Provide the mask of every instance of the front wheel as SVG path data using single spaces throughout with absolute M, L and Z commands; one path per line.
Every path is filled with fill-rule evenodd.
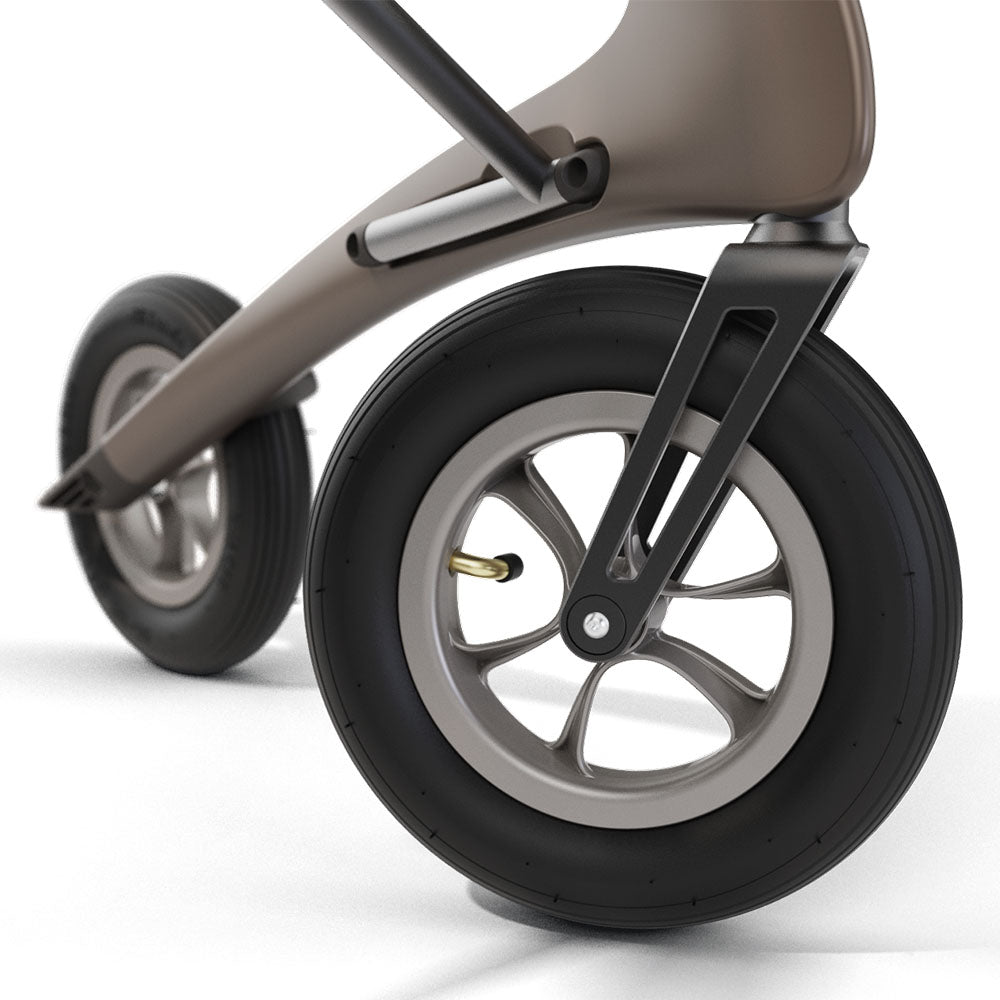
M 314 512 L 306 576 L 308 629 L 316 672 L 334 723 L 360 770 L 391 811 L 434 852 L 474 880 L 510 898 L 571 919 L 612 926 L 659 927 L 716 919 L 764 904 L 819 876 L 857 846 L 891 810 L 918 770 L 941 723 L 954 677 L 960 621 L 958 564 L 947 514 L 926 460 L 900 417 L 868 377 L 821 334 L 809 338 L 730 473 L 729 500 L 683 581 L 666 590 L 642 640 L 627 656 L 594 666 L 572 657 L 558 639 L 559 612 L 583 552 L 699 290 L 700 278 L 644 269 L 599 269 L 549 276 L 492 295 L 443 323 L 389 370 L 352 419 L 327 467 Z M 671 444 L 689 465 L 703 452 L 762 340 L 759 329 L 732 317 L 720 337 Z M 519 550 L 526 568 L 520 580 L 504 587 L 449 572 L 455 550 L 484 554 Z M 631 572 L 644 557 L 646 538 L 625 544 L 620 572 Z

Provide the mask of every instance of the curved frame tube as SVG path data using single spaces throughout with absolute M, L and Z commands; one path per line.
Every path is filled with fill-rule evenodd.
M 463 141 L 410 176 L 343 226 L 213 334 L 41 498 L 45 505 L 82 509 L 123 507 L 204 447 L 220 439 L 260 411 L 322 359 L 382 319 L 441 287 L 503 263 L 564 246 L 632 232 L 698 224 L 749 222 L 768 212 L 807 219 L 845 202 L 860 183 L 870 158 L 874 118 L 873 84 L 866 36 L 859 6 L 854 0 L 790 3 L 749 0 L 736 4 L 707 4 L 692 0 L 664 3 L 634 1 L 605 45 L 576 71 L 511 112 L 551 161 L 598 141 L 607 151 L 611 168 L 603 195 L 592 206 L 534 217 L 471 244 L 461 243 L 393 266 L 363 267 L 346 252 L 349 237 L 369 222 L 493 178 L 493 173 L 477 150 Z

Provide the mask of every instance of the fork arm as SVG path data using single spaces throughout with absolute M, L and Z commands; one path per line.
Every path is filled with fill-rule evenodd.
M 780 381 L 810 330 L 824 329 L 868 252 L 846 225 L 846 210 L 840 226 L 772 221 L 756 226 L 745 243 L 727 245 L 707 280 L 663 376 L 648 417 L 636 439 L 566 601 L 560 622 L 564 641 L 581 658 L 598 661 L 624 653 L 640 640 L 652 607 L 676 573 L 682 572 L 685 554 L 710 522 L 727 487 L 727 476 Z M 657 474 L 694 385 L 726 316 L 733 311 L 759 313 L 770 326 L 755 360 L 733 398 L 717 430 L 637 573 L 629 579 L 612 573 L 636 518 L 651 524 L 650 499 L 658 510 L 666 491 L 655 497 Z M 583 623 L 594 611 L 603 617 L 590 618 L 588 634 Z M 831 229 L 834 239 L 822 238 Z

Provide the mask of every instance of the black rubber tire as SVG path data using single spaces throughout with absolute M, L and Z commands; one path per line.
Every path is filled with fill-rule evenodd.
M 76 549 L 92 589 L 107 616 L 125 638 L 157 665 L 186 674 L 213 675 L 249 657 L 273 634 L 286 614 L 300 582 L 311 497 L 309 458 L 302 421 L 297 408 L 287 408 L 250 420 L 222 441 L 223 469 L 227 484 L 228 519 L 225 543 L 216 573 L 194 601 L 172 609 L 148 603 L 127 584 L 109 554 L 92 514 L 72 513 L 69 518 Z M 71 364 L 64 396 L 61 427 L 61 459 L 64 470 L 86 450 L 91 411 L 104 373 L 122 352 L 141 344 L 159 345 L 184 358 L 240 307 L 232 298 L 210 285 L 183 276 L 163 276 L 142 280 L 121 290 L 103 306 L 86 330 Z
M 567 392 L 614 389 L 653 393 L 704 279 L 651 269 L 609 268 L 562 273 L 529 281 L 483 299 L 446 320 L 397 361 L 368 394 L 345 431 L 326 468 L 313 512 L 306 572 L 307 626 L 316 673 L 335 727 L 362 774 L 396 817 L 436 854 L 475 881 L 509 898 L 572 920 L 618 927 L 663 927 L 718 919 L 762 905 L 802 886 L 841 860 L 875 829 L 909 786 L 937 734 L 953 683 L 960 632 L 960 582 L 956 547 L 943 500 L 920 447 L 888 399 L 854 362 L 820 333 L 810 336 L 752 436 L 752 442 L 783 474 L 811 517 L 828 561 L 835 603 L 835 635 L 827 682 L 804 733 L 779 765 L 747 793 L 711 813 L 674 825 L 638 830 L 602 829 L 566 822 L 525 806 L 488 783 L 459 756 L 435 727 L 413 685 L 400 641 L 397 606 L 398 569 L 411 518 L 438 470 L 472 436 L 498 418 L 530 402 Z M 691 398 L 694 407 L 720 419 L 761 341 L 761 332 L 735 318 L 725 326 Z

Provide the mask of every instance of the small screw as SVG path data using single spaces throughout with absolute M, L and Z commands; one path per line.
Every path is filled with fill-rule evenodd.
M 608 634 L 610 627 L 609 619 L 601 612 L 594 611 L 587 614 L 583 622 L 583 630 L 591 639 L 599 639 L 604 637 Z

